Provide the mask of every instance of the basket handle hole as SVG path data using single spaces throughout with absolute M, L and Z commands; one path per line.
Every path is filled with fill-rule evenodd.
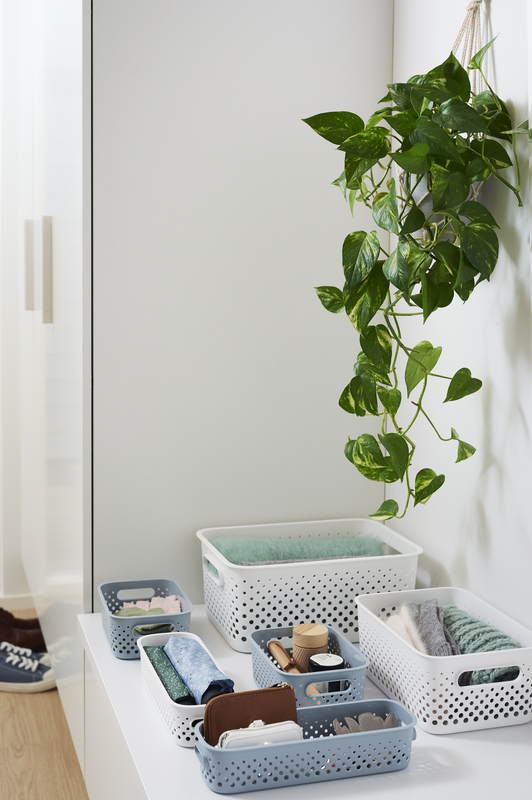
M 480 670 L 472 671 L 465 671 L 459 674 L 456 679 L 458 685 L 462 687 L 474 686 L 490 684 L 497 684 L 507 682 L 514 682 L 521 676 L 522 672 L 519 666 L 516 665 L 512 666 L 506 666 L 486 667 Z
M 327 682 L 315 680 L 315 682 L 306 687 L 305 692 L 308 697 L 312 697 L 318 694 L 331 694 L 335 695 L 347 691 L 351 688 L 351 680 L 338 680 L 334 681 L 329 678 Z M 320 673 L 314 673 L 317 677 Z
M 150 632 L 161 633 L 171 633 L 174 629 L 174 625 L 171 623 L 154 623 L 152 624 L 138 625 L 133 628 L 133 636 L 138 637 L 149 634 Z
M 145 587 L 140 588 L 122 589 L 117 592 L 117 599 L 121 601 L 148 600 L 155 596 L 155 591 L 153 588 Z

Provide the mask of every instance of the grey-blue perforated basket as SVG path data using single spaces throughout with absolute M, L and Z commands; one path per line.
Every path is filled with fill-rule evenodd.
M 134 629 L 138 626 L 164 623 L 173 625 L 173 631 L 189 632 L 191 615 L 193 608 L 192 604 L 185 593 L 175 581 L 166 579 L 152 579 L 102 583 L 97 587 L 101 602 L 103 627 L 113 653 L 118 659 L 140 659 L 140 654 L 136 642 L 141 634 L 135 634 Z M 154 597 L 168 597 L 175 594 L 181 602 L 182 612 L 177 614 L 145 615 L 124 617 L 116 616 L 115 612 L 121 608 L 124 601 L 148 600 Z
M 287 627 L 254 631 L 250 634 L 253 674 L 255 682 L 259 688 L 264 688 L 283 681 L 290 684 L 294 689 L 297 706 L 313 704 L 341 703 L 363 699 L 366 669 L 369 661 L 345 636 L 331 626 L 326 626 L 328 630 L 328 652 L 340 655 L 345 663 L 345 668 L 314 673 L 293 674 L 282 671 L 269 652 L 267 645 L 270 640 L 279 640 L 290 653 L 291 647 L 292 627 Z M 333 683 L 340 683 L 341 691 L 327 692 L 316 695 L 307 693 L 308 686 Z
M 368 700 L 335 705 L 326 705 L 298 708 L 297 714 L 304 736 L 302 741 L 288 742 L 278 745 L 269 744 L 253 747 L 226 749 L 209 746 L 203 737 L 203 722 L 196 727 L 196 751 L 204 781 L 214 793 L 233 794 L 302 784 L 321 783 L 332 780 L 402 770 L 408 766 L 411 754 L 411 745 L 416 735 L 416 717 L 401 704 L 390 700 Z M 342 723 L 345 716 L 357 718 L 361 713 L 370 711 L 384 719 L 389 712 L 395 714 L 400 727 L 365 732 L 334 735 L 333 720 L 337 719 Z

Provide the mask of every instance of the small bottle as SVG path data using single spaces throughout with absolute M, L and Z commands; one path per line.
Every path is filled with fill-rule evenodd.
M 300 672 L 305 673 L 309 671 L 308 665 L 310 656 L 320 653 L 326 653 L 328 648 L 328 628 L 324 625 L 313 623 L 305 623 L 293 627 L 293 648 L 292 657 L 296 665 Z

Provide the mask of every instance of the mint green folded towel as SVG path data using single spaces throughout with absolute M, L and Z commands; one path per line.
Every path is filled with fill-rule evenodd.
M 230 562 L 237 565 L 242 563 L 251 564 L 259 562 L 274 562 L 308 560 L 320 560 L 330 558 L 338 558 L 372 556 L 380 556 L 384 554 L 382 542 L 370 536 L 360 536 L 348 538 L 291 539 L 258 538 L 252 537 L 226 536 L 212 540 L 213 546 Z

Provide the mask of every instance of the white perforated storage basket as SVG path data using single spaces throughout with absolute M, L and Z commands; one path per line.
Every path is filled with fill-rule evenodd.
M 152 634 L 138 638 L 137 642 L 141 660 L 141 673 L 164 720 L 174 742 L 184 747 L 194 747 L 196 739 L 194 727 L 203 720 L 205 705 L 185 705 L 175 702 L 171 699 L 144 650 L 144 646 L 165 646 L 170 638 L 177 636 L 196 640 L 209 654 L 216 666 L 221 669 L 200 638 L 193 634 L 184 632 L 176 632 L 172 633 Z
M 333 626 L 353 642 L 358 641 L 357 595 L 369 592 L 408 589 L 415 587 L 418 556 L 423 550 L 381 523 L 366 519 L 346 519 L 202 529 L 196 533 L 202 544 L 204 591 L 207 616 L 234 650 L 250 653 L 250 633 L 257 630 L 290 626 L 306 622 L 315 622 Z M 262 537 L 285 539 L 332 539 L 370 535 L 384 543 L 387 554 L 380 556 L 340 558 L 261 566 L 242 566 L 231 563 L 216 549 L 216 539 L 222 536 Z
M 382 594 L 369 594 L 358 598 L 360 634 L 360 648 L 370 661 L 367 671 L 368 677 L 380 687 L 386 695 L 406 705 L 418 718 L 418 726 L 430 733 L 443 734 L 520 724 L 532 721 L 532 632 L 466 590 L 449 587 L 442 587 Z M 385 623 L 388 618 L 399 611 L 402 604 L 412 602 L 418 605 L 434 597 L 440 605 L 452 604 L 474 617 L 493 626 L 521 644 L 522 648 L 482 653 L 437 657 L 422 654 L 411 646 Z M 458 679 L 464 672 L 514 666 L 520 668 L 516 680 L 468 686 L 459 686 Z

